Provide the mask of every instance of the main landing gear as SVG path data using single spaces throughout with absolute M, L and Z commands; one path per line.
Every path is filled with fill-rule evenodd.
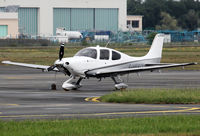
M 119 81 L 116 80 L 115 77 L 111 77 L 115 84 L 115 89 L 118 90 L 122 90 L 127 88 L 129 86 L 124 83 L 122 81 L 118 76 L 118 79 Z

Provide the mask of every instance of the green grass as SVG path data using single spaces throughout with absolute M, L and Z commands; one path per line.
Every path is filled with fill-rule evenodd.
M 59 47 L 7 47 L 5 48 L 0 48 L 0 62 L 4 60 L 8 60 L 27 63 L 39 64 L 48 65 L 52 65 L 57 58 L 58 60 L 58 57 Z M 200 48 L 199 46 L 191 47 L 169 47 L 169 46 L 163 49 L 163 53 L 162 62 L 165 63 L 178 63 L 193 62 L 197 62 L 200 64 Z M 148 51 L 150 47 L 141 47 L 135 46 L 137 47 L 115 47 L 113 48 L 117 50 L 132 56 L 141 56 L 145 55 Z M 72 56 L 81 49 L 85 47 L 81 46 L 78 46 L 70 47 L 66 46 L 65 49 L 65 53 L 64 57 L 70 57 Z M 184 68 L 187 70 L 200 70 L 200 65 L 194 65 L 195 66 L 190 66 Z M 178 70 L 182 68 L 174 68 Z M 2 65 L 1 62 L 0 65 Z
M 200 104 L 200 89 L 131 89 L 133 90 L 121 91 L 120 91 L 105 95 L 99 98 L 103 102 L 122 103 L 134 103 L 157 104 Z
M 8 48 L 0 48 L 0 61 L 7 60 L 15 61 L 20 62 L 29 63 L 38 64 L 47 65 L 51 65 L 55 62 L 54 61 L 58 59 L 58 57 L 59 47 L 27 47 L 19 48 L 21 47 L 15 48 L 11 48 L 12 47 Z M 65 57 L 69 57 L 73 56 L 76 52 L 83 48 L 84 47 L 73 47 L 67 48 L 66 46 L 65 53 Z
M 52 121 L 48 120 L 32 121 L 0 121 L 0 135 L 3 136 L 126 136 L 143 135 L 147 136 L 152 135 L 160 135 L 158 136 L 167 135 L 178 135 L 182 136 L 195 135 L 200 135 L 200 115 L 175 115 L 173 116 L 168 116 L 146 117 L 130 118 L 108 119 L 97 119 L 63 120 L 56 120 Z

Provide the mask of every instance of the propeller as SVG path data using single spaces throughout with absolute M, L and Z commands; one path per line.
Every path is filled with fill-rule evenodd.
M 48 68 L 46 69 L 49 71 L 53 71 L 53 70 L 56 66 L 57 65 L 53 65 Z
M 55 64 L 47 68 L 48 71 L 53 71 L 54 69 L 55 68 L 56 68 L 60 71 L 61 66 L 64 70 L 61 70 L 64 74 L 70 76 L 71 74 L 63 65 L 62 59 L 64 55 L 64 43 L 62 43 L 60 47 L 59 54 L 59 61 L 57 61 L 54 63 Z M 56 77 L 57 71 L 55 74 L 55 83 L 53 84 L 52 85 L 52 89 L 55 90 L 56 90 L 56 84 L 55 85 L 56 82 Z
M 60 47 L 59 56 L 59 60 L 61 61 L 64 55 L 64 43 L 62 43 Z
M 64 43 L 62 43 L 60 47 L 59 54 L 59 60 L 61 61 L 64 55 Z M 54 68 L 58 66 L 55 64 L 46 69 L 49 71 L 53 71 Z

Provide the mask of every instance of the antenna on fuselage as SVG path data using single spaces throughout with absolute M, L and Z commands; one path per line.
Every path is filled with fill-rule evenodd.
M 106 47 L 106 49 L 109 44 L 111 40 L 110 38 L 105 47 Z

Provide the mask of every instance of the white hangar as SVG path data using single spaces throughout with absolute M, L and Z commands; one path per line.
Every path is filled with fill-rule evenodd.
M 7 7 L 13 5 L 17 6 L 18 20 L 18 27 L 19 33 L 22 33 L 30 35 L 35 35 L 48 36 L 55 35 L 56 28 L 63 27 L 71 31 L 77 30 L 78 31 L 87 30 L 91 31 L 96 30 L 96 31 L 103 30 L 109 30 L 115 32 L 119 30 L 126 31 L 127 9 L 127 0 L 0 0 L 0 12 L 10 12 Z M 0 28 L 5 29 L 7 28 L 5 23 L 5 28 L 0 26 Z

